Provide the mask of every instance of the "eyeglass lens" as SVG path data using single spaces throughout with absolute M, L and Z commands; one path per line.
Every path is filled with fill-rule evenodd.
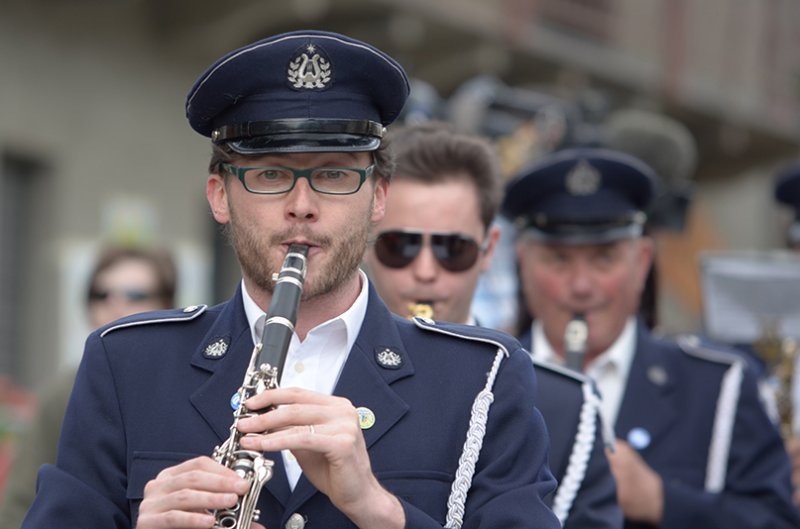
M 442 267 L 451 272 L 460 272 L 468 270 L 476 263 L 480 250 L 478 243 L 470 237 L 462 234 L 452 233 L 430 233 L 430 242 L 433 254 Z M 403 268 L 411 264 L 421 251 L 424 237 L 423 233 L 398 230 L 382 232 L 376 239 L 374 247 L 378 260 L 385 266 L 398 269 Z
M 129 302 L 140 302 L 157 297 L 155 293 L 141 290 L 131 289 L 121 289 L 119 290 L 92 290 L 89 294 L 90 301 L 97 301 L 104 302 L 113 297 L 118 298 L 122 298 Z
M 362 175 L 358 170 L 351 168 L 329 167 L 321 167 L 308 170 L 294 170 L 282 167 L 255 167 L 253 168 L 242 168 L 243 180 L 247 189 L 253 192 L 260 193 L 276 194 L 286 192 L 293 188 L 297 177 L 306 177 L 313 189 L 319 192 L 333 194 L 349 194 L 358 190 L 363 182 Z

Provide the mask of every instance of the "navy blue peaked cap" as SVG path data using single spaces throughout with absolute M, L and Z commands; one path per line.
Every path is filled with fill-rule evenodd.
M 242 154 L 256 154 L 276 152 L 360 151 L 376 150 L 386 127 L 399 116 L 410 91 L 408 78 L 402 67 L 393 59 L 373 46 L 349 37 L 329 32 L 307 30 L 281 34 L 264 39 L 234 51 L 219 59 L 200 76 L 187 96 L 186 114 L 192 128 L 199 133 Z
M 616 151 L 598 148 L 576 148 L 559 151 L 539 159 L 518 174 L 507 186 L 501 209 L 503 215 L 514 221 L 520 233 L 542 241 L 581 244 L 602 243 L 641 235 L 646 219 L 646 211 L 654 198 L 659 184 L 657 177 L 651 168 L 635 157 Z
M 775 185 L 775 199 L 779 202 L 784 204 L 794 209 L 796 217 L 800 219 L 800 161 L 797 161 L 782 169 L 778 174 Z
M 787 236 L 788 240 L 790 244 L 796 244 L 800 243 L 800 161 L 797 161 L 784 168 L 778 173 L 775 184 L 774 192 L 776 201 L 786 205 L 794 210 L 794 222 L 790 225 Z

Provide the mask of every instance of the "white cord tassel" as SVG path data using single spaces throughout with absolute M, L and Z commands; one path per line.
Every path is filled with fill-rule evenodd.
M 485 432 L 489 409 L 494 399 L 492 389 L 502 358 L 507 354 L 502 349 L 498 349 L 493 365 L 484 388 L 476 397 L 473 403 L 469 427 L 457 470 L 448 501 L 448 511 L 445 527 L 455 529 L 460 528 L 463 522 L 465 504 L 468 492 L 471 486 L 476 464 L 479 457 Z
M 563 478 L 557 489 L 553 503 L 552 510 L 563 526 L 568 516 L 576 496 L 585 477 L 594 443 L 596 432 L 600 401 L 590 383 L 583 383 L 582 387 L 584 399 L 581 409 L 578 427 L 568 465 Z

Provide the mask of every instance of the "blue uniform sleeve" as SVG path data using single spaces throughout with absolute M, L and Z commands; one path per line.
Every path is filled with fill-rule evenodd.
M 757 385 L 751 370 L 745 369 L 737 409 L 724 490 L 718 493 L 706 492 L 665 480 L 664 485 L 665 502 L 662 529 L 683 529 L 689 527 L 702 527 L 706 529 L 740 528 L 755 529 L 799 528 L 800 524 L 798 512 L 791 504 L 790 463 L 778 431 L 770 421 L 759 400 Z
M 89 337 L 82 362 L 77 375 L 73 392 L 67 407 L 61 434 L 56 465 L 43 467 L 40 471 L 37 484 L 37 496 L 22 525 L 23 529 L 34 529 L 52 527 L 54 523 L 62 527 L 84 527 L 127 528 L 131 526 L 129 505 L 126 495 L 126 472 L 125 439 L 111 371 L 108 365 L 102 343 L 96 332 Z

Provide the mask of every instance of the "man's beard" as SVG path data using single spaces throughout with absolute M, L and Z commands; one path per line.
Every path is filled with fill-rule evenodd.
M 234 209 L 230 208 L 231 221 L 224 229 L 226 235 L 236 252 L 244 275 L 265 291 L 272 293 L 274 289 L 273 274 L 278 273 L 283 263 L 283 258 L 277 262 L 269 250 L 288 240 L 302 239 L 325 250 L 328 260 L 323 269 L 313 271 L 314 282 L 305 281 L 302 299 L 306 300 L 332 292 L 350 278 L 359 267 L 366 249 L 370 224 L 369 218 L 364 222 L 354 222 L 346 226 L 337 237 L 313 233 L 306 225 L 274 233 L 268 237 L 258 232 L 255 223 L 242 222 Z M 372 211 L 371 203 L 368 212 Z

